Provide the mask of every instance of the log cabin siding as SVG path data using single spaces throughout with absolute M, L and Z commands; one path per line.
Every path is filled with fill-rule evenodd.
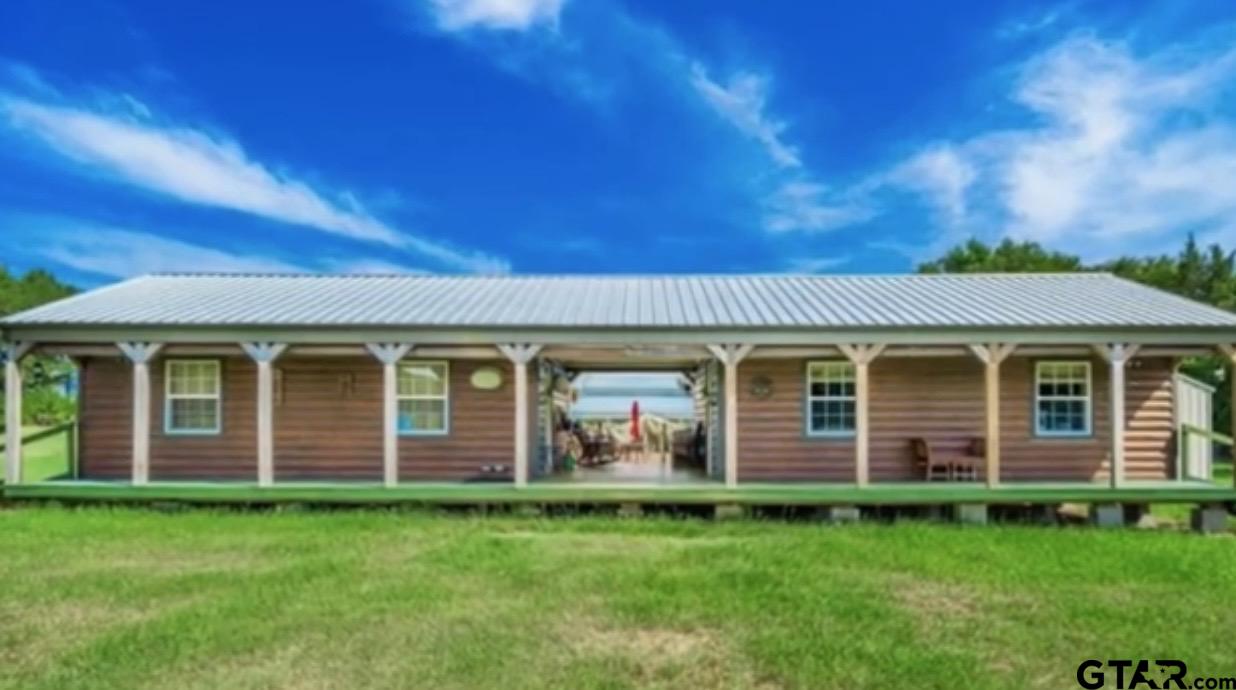
M 277 360 L 274 417 L 274 468 L 276 481 L 313 481 L 382 480 L 382 369 L 376 358 L 285 356 Z M 505 360 L 450 360 L 449 434 L 442 436 L 399 436 L 399 479 L 457 481 L 481 477 L 510 479 L 514 450 L 513 367 Z M 222 361 L 222 423 L 219 435 L 166 435 L 163 429 L 164 357 L 151 362 L 151 480 L 208 479 L 256 482 L 256 366 L 246 357 L 192 357 Z M 121 357 L 92 357 L 81 360 L 80 476 L 91 479 L 127 480 L 131 477 L 132 367 Z M 469 381 L 473 372 L 484 365 L 503 371 L 503 386 L 493 391 L 476 390 Z M 503 465 L 503 473 L 481 475 L 484 465 Z M 535 374 L 531 372 L 530 397 L 537 391 Z
M 375 358 L 366 356 L 348 357 L 335 356 L 309 357 L 286 355 L 275 363 L 277 384 L 274 412 L 274 481 L 336 480 L 382 481 L 383 432 L 382 400 L 383 392 L 382 365 Z
M 276 480 L 381 480 L 382 467 L 381 366 L 370 357 L 292 357 L 279 359 L 274 420 Z M 885 358 L 871 364 L 871 477 L 874 482 L 918 480 L 908 450 L 908 439 L 923 435 L 939 447 L 958 446 L 983 433 L 982 368 L 974 358 Z M 854 481 L 854 444 L 851 438 L 815 438 L 805 435 L 805 360 L 750 359 L 739 366 L 739 481 Z M 510 478 L 514 446 L 513 366 L 505 360 L 450 360 L 450 427 L 448 436 L 399 437 L 399 467 L 401 481 Z M 164 362 L 162 356 L 151 363 L 151 479 L 256 480 L 256 368 L 247 357 L 220 357 L 223 375 L 222 428 L 217 436 L 169 436 L 163 432 Z M 1093 434 L 1081 439 L 1045 439 L 1033 435 L 1034 359 L 1013 356 L 1002 366 L 1002 478 L 1008 481 L 1105 479 L 1109 470 L 1108 371 L 1106 362 L 1092 358 Z M 131 475 L 131 364 L 119 357 L 91 357 L 81 360 L 80 471 L 82 478 L 127 480 Z M 1126 395 L 1126 475 L 1131 479 L 1161 479 L 1175 477 L 1173 361 L 1166 358 L 1136 359 L 1129 365 Z M 490 392 L 471 387 L 471 373 L 485 365 L 503 371 L 503 386 Z M 772 395 L 762 400 L 750 395 L 751 380 L 765 374 L 772 380 Z M 485 465 L 502 465 L 501 474 L 483 474 Z M 537 390 L 533 368 L 530 396 Z
M 118 356 L 113 358 L 99 357 L 82 358 L 79 363 L 79 446 L 78 471 L 81 478 L 112 480 L 127 479 L 132 476 L 132 375 L 129 363 Z
M 984 433 L 983 368 L 975 358 L 886 358 L 878 359 L 870 365 L 870 475 L 872 481 L 914 481 L 922 478 L 913 465 L 908 443 L 911 438 L 925 437 L 938 449 L 959 449 Z M 854 481 L 854 443 L 852 438 L 809 437 L 806 433 L 805 360 L 750 359 L 739 366 L 738 432 L 739 436 L 739 481 Z M 1090 357 L 1092 376 L 1092 434 L 1082 438 L 1041 438 L 1034 435 L 1034 359 L 1013 356 L 1003 364 L 1001 375 L 1002 481 L 1086 481 L 1107 479 L 1109 470 L 1108 369 L 1104 361 Z M 1130 479 L 1164 479 L 1175 476 L 1173 401 L 1173 361 L 1166 358 L 1134 359 L 1126 375 L 1126 476 Z M 750 394 L 752 379 L 762 375 L 772 381 L 772 395 L 758 400 Z
M 168 358 L 157 357 L 149 364 L 151 399 L 150 422 L 150 479 L 155 481 L 201 479 L 256 480 L 256 434 L 255 425 L 256 367 L 246 357 L 191 357 L 219 361 L 221 365 L 221 433 L 205 435 L 168 435 L 164 426 L 165 366 Z M 93 479 L 129 479 L 132 475 L 132 365 L 121 357 L 94 357 L 83 360 L 81 370 L 81 393 L 79 471 L 82 477 Z
M 399 438 L 399 476 L 402 481 L 428 480 L 453 481 L 480 479 L 509 479 L 513 478 L 515 401 L 514 390 L 514 367 L 508 360 L 450 360 L 449 365 L 449 434 L 442 436 L 427 435 L 423 436 L 404 435 Z M 493 367 L 502 372 L 502 385 L 494 390 L 480 390 L 470 384 L 472 373 L 483 367 Z M 529 395 L 534 397 L 537 389 L 534 366 L 529 366 Z M 496 473 L 483 473 L 483 467 L 500 464 L 504 471 Z M 529 443 L 536 442 L 535 425 L 530 423 Z M 536 409 L 533 403 L 528 409 L 531 416 Z M 530 452 L 530 464 L 535 456 Z

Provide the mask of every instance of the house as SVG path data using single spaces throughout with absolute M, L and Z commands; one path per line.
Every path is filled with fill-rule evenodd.
M 702 465 L 682 480 L 724 492 L 770 485 L 857 488 L 937 483 L 997 490 L 1049 483 L 1095 489 L 1179 490 L 1191 480 L 1178 461 L 1180 434 L 1174 374 L 1181 358 L 1220 352 L 1230 357 L 1236 344 L 1236 315 L 1105 274 L 1060 274 L 840 276 L 518 276 L 496 277 L 181 274 L 138 277 L 0 320 L 7 357 L 7 481 L 21 486 L 21 443 L 14 443 L 21 394 L 16 360 L 32 351 L 71 357 L 80 367 L 80 451 L 74 481 L 112 485 L 241 484 L 263 489 L 312 482 L 355 483 L 392 489 L 424 483 L 482 483 L 521 490 L 562 480 L 553 435 L 566 424 L 562 393 L 580 371 L 676 372 L 694 399 Z M 939 476 L 927 477 L 924 450 L 943 462 Z

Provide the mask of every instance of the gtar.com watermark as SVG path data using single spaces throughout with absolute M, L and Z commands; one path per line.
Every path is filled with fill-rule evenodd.
M 1177 689 L 1182 690 L 1236 690 L 1236 676 L 1218 677 L 1190 677 L 1185 661 L 1171 659 L 1149 660 L 1118 659 L 1102 661 L 1088 658 L 1079 665 L 1076 676 L 1079 685 L 1088 690 L 1110 689 L 1115 690 L 1134 690 L 1140 688 L 1151 690 Z

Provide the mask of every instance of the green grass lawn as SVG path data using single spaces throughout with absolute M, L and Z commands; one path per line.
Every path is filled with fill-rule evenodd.
M 24 446 L 23 461 L 23 480 L 29 482 L 40 481 L 67 474 L 71 468 L 69 460 L 69 432 L 37 440 Z M 23 436 L 28 436 L 44 429 L 45 427 L 28 426 L 23 428 Z
M 16 508 L 0 512 L 0 688 L 395 688 L 678 688 L 1075 687 L 1075 669 L 1083 658 L 1183 658 L 1194 675 L 1234 675 L 1231 631 L 1236 629 L 1236 539 L 1164 532 L 1024 527 L 963 527 L 917 523 L 840 527 L 756 521 L 721 523 L 667 520 L 468 518 L 393 512 L 171 513 L 119 509 Z

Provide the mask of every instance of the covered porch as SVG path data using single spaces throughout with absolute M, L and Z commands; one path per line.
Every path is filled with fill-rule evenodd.
M 980 342 L 977 336 L 944 343 L 910 333 L 888 333 L 880 342 L 851 333 L 850 342 L 818 343 L 818 338 L 783 338 L 766 333 L 748 343 L 712 343 L 693 337 L 651 339 L 649 333 L 612 334 L 613 342 L 580 341 L 580 333 L 558 334 L 559 341 L 463 344 L 440 342 L 417 344 L 385 338 L 356 343 L 340 332 L 324 343 L 321 332 L 285 331 L 278 340 L 224 340 L 225 335 L 179 334 L 175 337 L 84 343 L 81 333 L 43 333 L 39 339 L 6 342 L 6 484 L 10 490 L 23 484 L 20 432 L 21 359 L 35 352 L 78 359 L 103 358 L 126 364 L 129 380 L 124 401 L 130 406 L 127 428 L 110 428 L 110 434 L 128 437 L 127 483 L 135 487 L 184 484 L 178 478 L 151 476 L 152 415 L 167 409 L 151 396 L 151 363 L 157 360 L 229 358 L 248 362 L 253 369 L 252 386 L 226 399 L 248 417 L 251 446 L 230 448 L 230 472 L 192 483 L 195 491 L 205 482 L 233 488 L 308 490 L 299 479 L 279 479 L 280 447 L 276 442 L 275 419 L 292 413 L 281 409 L 281 365 L 309 358 L 350 362 L 359 367 L 373 367 L 374 403 L 357 402 L 362 412 L 377 421 L 363 437 L 380 459 L 378 487 L 400 491 L 414 484 L 439 485 L 431 479 L 406 475 L 409 460 L 400 461 L 401 446 L 410 442 L 400 428 L 400 365 L 406 361 L 482 362 L 507 361 L 511 380 L 491 396 L 508 400 L 509 406 L 487 408 L 486 426 L 505 426 L 493 435 L 511 439 L 507 456 L 484 457 L 498 471 L 484 483 L 505 483 L 518 492 L 540 487 L 554 495 L 565 490 L 682 489 L 697 497 L 716 491 L 751 490 L 756 497 L 803 490 L 808 500 L 844 496 L 910 497 L 905 488 L 924 485 L 924 500 L 982 489 L 994 492 L 983 496 L 1012 496 L 1033 486 L 1043 490 L 1073 487 L 1087 495 L 1099 490 L 1153 492 L 1211 490 L 1204 477 L 1189 476 L 1177 458 L 1171 458 L 1171 471 L 1160 477 L 1129 476 L 1125 458 L 1140 451 L 1139 431 L 1128 426 L 1126 373 L 1139 359 L 1172 360 L 1219 352 L 1231 362 L 1234 348 L 1224 343 L 1191 342 L 1169 334 L 1155 341 L 1089 342 L 1086 334 L 1015 333 L 1016 337 Z M 704 403 L 711 411 L 708 439 L 709 470 L 705 474 L 676 472 L 671 468 L 628 476 L 601 476 L 585 472 L 577 476 L 539 479 L 533 465 L 545 461 L 547 429 L 539 423 L 539 380 L 549 362 L 568 368 L 595 366 L 715 373 Z M 912 461 L 902 437 L 888 443 L 872 437 L 872 411 L 882 400 L 872 389 L 871 368 L 894 362 L 952 362 L 971 361 L 976 394 L 973 398 L 984 453 L 974 460 L 976 471 L 964 481 L 928 483 L 926 474 L 914 480 L 872 477 L 872 445 L 883 443 Z M 1087 437 L 1105 449 L 1099 472 L 1075 481 L 1039 481 L 1008 477 L 1002 463 L 1006 448 L 1001 420 L 1014 396 L 1028 394 L 1003 387 L 1002 368 L 1014 357 L 1058 361 L 1094 357 L 1102 363 L 1108 407 L 1107 417 L 1123 423 L 1096 424 Z M 743 432 L 762 420 L 744 415 L 764 400 L 759 377 L 744 377 L 744 369 L 758 369 L 779 362 L 844 362 L 850 372 L 842 392 L 854 419 L 847 433 L 807 439 L 809 451 L 833 458 L 828 480 L 744 478 L 744 467 L 777 460 L 775 451 L 744 457 Z M 313 485 L 326 492 L 349 486 L 370 491 L 374 485 L 363 477 L 332 477 L 328 466 Z M 1179 450 L 1182 427 L 1174 419 L 1169 422 L 1174 454 Z M 102 484 L 81 483 L 82 491 L 115 490 L 115 479 Z M 779 435 L 810 435 L 777 427 Z M 200 449 L 209 440 L 190 438 Z

